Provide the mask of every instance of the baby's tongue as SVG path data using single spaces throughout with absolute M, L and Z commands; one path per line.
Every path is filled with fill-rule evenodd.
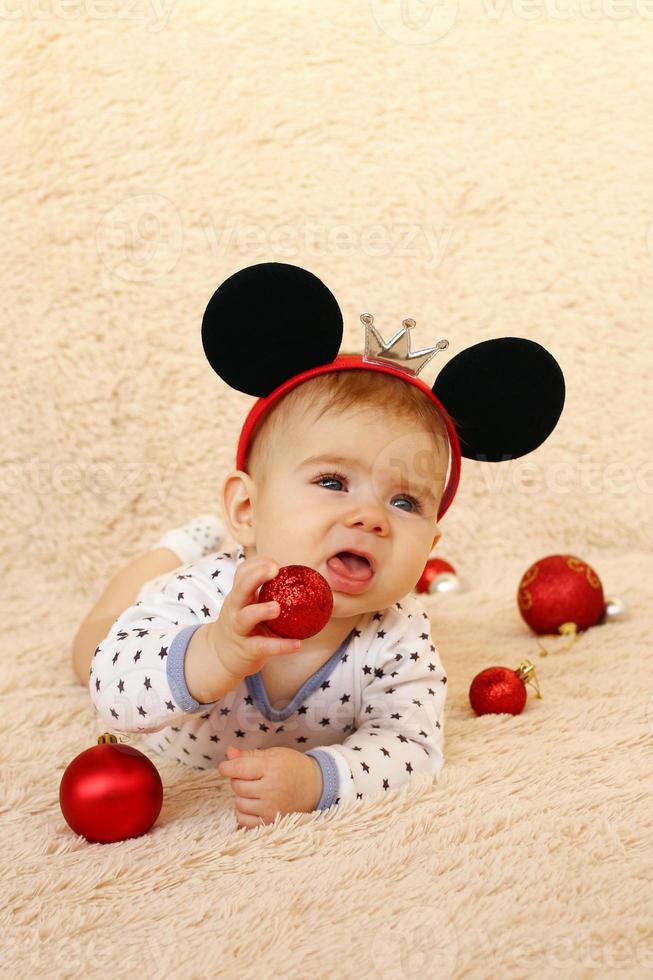
M 327 565 L 335 572 L 349 577 L 356 580 L 363 580 L 371 578 L 372 572 L 371 568 L 368 562 L 362 557 L 349 552 L 342 552 L 328 560 Z

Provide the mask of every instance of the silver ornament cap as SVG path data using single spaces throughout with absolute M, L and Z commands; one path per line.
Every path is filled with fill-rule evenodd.
M 462 587 L 458 576 L 450 572 L 442 572 L 434 578 L 430 584 L 429 590 L 429 594 L 440 593 L 460 592 Z
M 624 599 L 620 597 L 613 597 L 611 598 L 606 598 L 602 622 L 622 620 L 628 617 L 628 607 Z
M 415 327 L 415 319 L 406 317 L 402 322 L 402 327 L 387 343 L 374 325 L 374 316 L 366 311 L 359 316 L 365 327 L 365 350 L 362 361 L 373 364 L 387 364 L 415 378 L 436 353 L 449 347 L 449 340 L 441 339 L 434 347 L 424 348 L 413 352 L 411 348 L 410 330 Z

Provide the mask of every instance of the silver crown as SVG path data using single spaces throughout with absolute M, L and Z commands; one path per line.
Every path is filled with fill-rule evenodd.
M 414 319 L 408 317 L 402 321 L 402 328 L 390 340 L 387 345 L 373 323 L 375 318 L 369 313 L 362 313 L 359 318 L 366 328 L 364 361 L 370 363 L 387 364 L 399 369 L 413 376 L 417 376 L 424 367 L 437 352 L 448 348 L 449 342 L 445 339 L 439 341 L 436 346 L 412 352 L 410 344 L 410 331 L 415 325 Z

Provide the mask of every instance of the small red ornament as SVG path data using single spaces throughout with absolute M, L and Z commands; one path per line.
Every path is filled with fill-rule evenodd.
M 441 558 L 429 558 L 421 575 L 414 589 L 415 592 L 432 594 L 441 592 L 460 591 L 460 584 L 453 566 L 447 561 Z
M 74 832 L 83 836 L 90 842 L 111 843 L 142 835 L 150 829 L 160 813 L 163 797 L 162 781 L 155 766 L 147 756 L 131 746 L 120 744 L 115 736 L 107 733 L 98 737 L 98 744 L 82 752 L 71 761 L 65 770 L 60 783 L 59 802 L 64 818 Z
M 573 623 L 579 631 L 598 624 L 604 615 L 605 603 L 601 581 L 595 571 L 579 558 L 569 555 L 552 555 L 539 560 L 529 567 L 522 577 L 517 592 L 518 607 L 521 615 L 530 628 L 537 634 L 557 634 L 563 625 Z
M 535 673 L 535 668 L 531 661 L 523 660 L 516 670 L 501 666 L 489 667 L 475 676 L 469 688 L 469 698 L 471 706 L 477 715 L 492 713 L 509 713 L 515 715 L 521 713 L 526 702 L 527 694 L 525 684 L 533 682 L 537 692 L 537 697 L 542 698 Z
M 331 616 L 333 608 L 333 593 L 326 579 L 313 568 L 303 565 L 289 565 L 280 568 L 276 577 L 264 583 L 258 593 L 258 602 L 278 601 L 281 608 L 280 615 L 264 623 L 273 632 L 280 637 L 302 639 L 310 637 L 320 632 L 327 624 Z

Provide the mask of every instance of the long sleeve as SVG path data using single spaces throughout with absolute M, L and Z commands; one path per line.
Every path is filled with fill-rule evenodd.
M 191 637 L 200 626 L 216 618 L 232 583 L 225 581 L 224 563 L 210 557 L 185 566 L 164 585 L 161 591 L 148 596 L 128 608 L 116 619 L 107 636 L 98 646 L 93 656 L 89 678 L 89 691 L 96 709 L 109 730 L 125 732 L 151 732 L 180 722 L 188 714 L 206 710 L 208 706 L 197 702 L 188 691 L 184 675 L 184 658 Z
M 402 786 L 415 772 L 436 774 L 444 765 L 443 746 L 444 708 L 446 696 L 446 674 L 437 650 L 432 641 L 428 616 L 420 602 L 414 596 L 407 596 L 397 605 L 403 612 L 398 624 L 387 637 L 381 628 L 377 634 L 381 649 L 377 650 L 374 642 L 361 669 L 361 703 L 354 732 L 340 744 L 316 747 L 305 753 L 317 759 L 322 771 L 324 788 L 317 809 L 321 810 L 352 797 L 360 798 Z

